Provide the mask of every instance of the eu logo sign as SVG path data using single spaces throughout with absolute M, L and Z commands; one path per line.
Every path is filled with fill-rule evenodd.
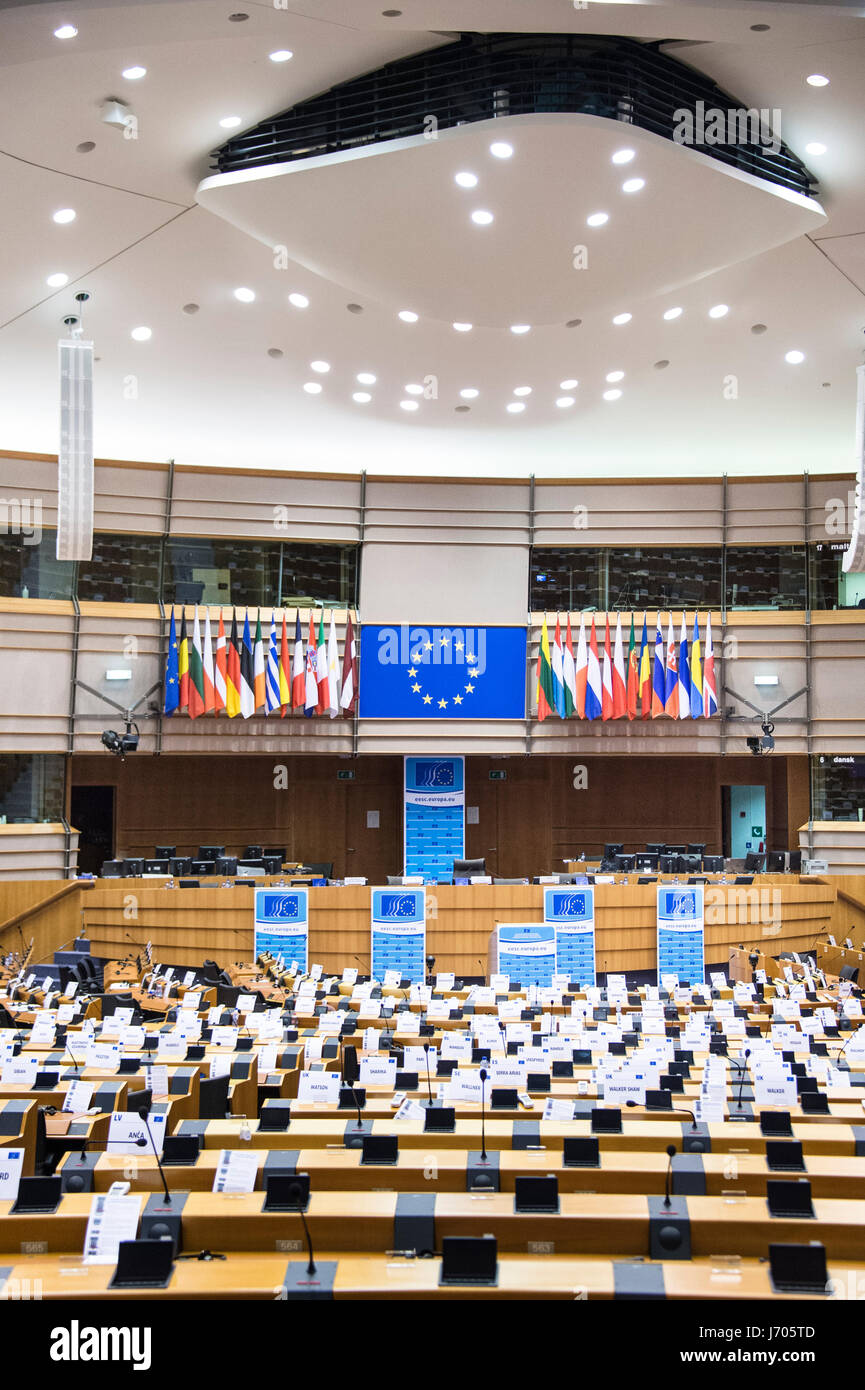
M 525 719 L 527 677 L 525 628 L 427 627 L 405 624 L 391 627 L 365 625 L 361 628 L 359 712 L 361 718 L 448 719 Z

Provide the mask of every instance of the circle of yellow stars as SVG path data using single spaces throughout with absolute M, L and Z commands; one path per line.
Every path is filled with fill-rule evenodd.
M 452 703 L 456 706 L 462 705 L 467 696 L 474 692 L 476 681 L 480 674 L 475 656 L 466 653 L 465 662 L 469 680 L 464 687 L 464 694 L 457 694 L 452 697 Z M 423 705 L 432 706 L 434 702 L 433 696 L 423 692 L 423 688 L 417 680 L 418 670 L 414 664 L 407 670 L 407 675 L 412 680 L 411 691 L 421 696 Z M 432 651 L 433 643 L 428 641 L 411 654 L 412 663 L 421 663 L 421 651 Z M 441 697 L 436 703 L 439 709 L 447 709 L 448 701 Z M 456 652 L 464 652 L 464 642 L 458 641 L 453 644 Z M 450 646 L 450 638 L 443 636 L 439 639 L 441 647 Z

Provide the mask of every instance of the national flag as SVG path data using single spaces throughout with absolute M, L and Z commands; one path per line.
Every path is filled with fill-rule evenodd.
M 576 712 L 578 717 L 582 719 L 586 717 L 586 697 L 588 666 L 588 655 L 585 628 L 584 614 L 581 613 L 579 638 L 575 666 L 576 694 Z
M 691 693 L 690 698 L 691 718 L 700 718 L 703 714 L 703 676 L 699 630 L 697 614 L 695 612 L 694 626 L 692 636 L 690 653 Z
M 617 625 L 614 652 L 612 677 L 613 683 L 613 718 L 620 718 L 625 716 L 627 712 L 627 692 L 621 629 L 621 615 L 617 613 Z
M 226 639 L 222 611 L 220 611 L 214 666 L 214 694 L 216 711 L 226 708 L 227 697 L 226 674 Z
M 189 649 L 185 608 L 182 612 L 179 646 L 179 709 L 188 709 L 189 695 Z
M 317 662 L 316 641 L 312 611 L 310 611 L 310 622 L 306 653 L 305 678 L 304 715 L 309 718 L 316 714 L 319 696 L 316 674 L 317 670 Z
M 665 713 L 674 719 L 678 717 L 678 685 L 677 652 L 672 622 L 672 617 L 670 613 L 668 620 L 667 656 L 665 679 Z
M 601 674 L 598 653 L 594 614 L 592 614 L 588 656 L 586 687 L 585 714 L 586 719 L 594 720 L 602 716 L 602 689 Z
M 602 677 L 602 719 L 606 721 L 612 717 L 613 711 L 612 658 L 611 654 L 609 616 L 605 615 L 605 634 Z
M 275 614 L 272 610 L 268 652 L 265 671 L 265 699 L 266 713 L 269 714 L 280 708 L 281 701 L 280 694 L 280 683 L 279 650 L 277 632 L 275 624 Z
M 316 680 L 318 688 L 317 714 L 322 715 L 327 711 L 329 697 L 328 692 L 327 651 L 324 632 L 323 613 L 323 607 L 320 613 L 320 619 L 316 653 Z
M 305 686 L 306 682 L 303 643 L 300 624 L 299 610 L 296 610 L 296 626 L 293 655 L 292 676 L 292 709 L 302 708 L 305 703 Z
M 287 634 L 286 614 L 283 612 L 278 668 L 279 672 L 280 703 L 281 707 L 280 718 L 285 717 L 286 711 L 291 709 L 291 686 L 290 679 L 291 673 Z
M 634 720 L 637 716 L 637 712 L 639 693 L 639 656 L 635 643 L 634 616 L 632 611 L 631 619 L 627 669 L 627 690 L 626 699 L 628 720 Z
M 557 613 L 555 634 L 552 652 L 552 663 L 553 689 L 555 701 L 555 708 L 560 718 L 564 718 L 566 706 L 564 684 L 563 661 L 563 653 L 559 613 Z
M 245 615 L 243 636 L 240 654 L 240 693 L 241 713 L 244 719 L 250 718 L 255 712 L 254 677 L 254 656 L 249 624 L 248 609 Z
M 333 613 L 331 609 L 331 615 L 327 648 L 327 675 L 328 697 L 327 712 L 332 720 L 339 712 L 339 670 L 338 647 Z
M 541 723 L 555 708 L 555 698 L 549 639 L 546 617 L 544 614 L 538 655 L 536 693 L 537 717 Z
M 241 681 L 240 648 L 237 626 L 236 610 L 232 609 L 232 622 L 229 640 L 226 651 L 226 714 L 232 719 L 241 713 Z
M 652 699 L 651 714 L 652 718 L 656 718 L 665 713 L 665 688 L 666 682 L 663 640 L 660 628 L 660 614 L 658 614 L 657 619 L 652 678 Z
M 639 691 L 641 715 L 642 720 L 648 719 L 652 711 L 652 699 L 653 695 L 651 650 L 649 646 L 647 632 L 647 616 L 644 610 L 644 618 L 640 652 L 639 677 Z
M 169 640 L 164 687 L 164 714 L 168 716 L 173 715 L 179 707 L 179 646 L 176 629 L 175 612 L 172 606 L 170 623 Z
M 193 719 L 198 717 L 205 712 L 203 661 L 198 611 L 197 604 L 194 613 L 193 639 L 189 653 L 189 682 L 188 686 L 189 704 L 189 717 Z
M 718 706 L 716 683 L 714 653 L 711 632 L 711 616 L 707 613 L 705 656 L 703 666 L 703 709 L 704 717 L 708 718 L 717 712 Z
M 358 676 L 356 642 L 350 613 L 349 612 L 345 634 L 342 679 L 342 690 L 340 698 L 340 704 L 346 716 L 351 716 L 356 709 L 358 693 Z
M 565 645 L 563 651 L 563 680 L 565 695 L 565 718 L 574 715 L 577 706 L 576 685 L 576 672 L 570 621 L 570 613 L 568 613 Z
M 679 719 L 686 719 L 690 717 L 690 667 L 688 642 L 685 615 L 683 611 L 678 656 L 678 693 Z
M 253 686 L 254 710 L 264 709 L 266 705 L 266 676 L 261 627 L 260 609 L 257 614 L 256 632 L 253 653 Z
M 215 712 L 218 707 L 216 698 L 215 677 L 211 627 L 210 623 L 209 608 L 206 608 L 203 638 L 203 664 L 204 686 L 205 712 Z

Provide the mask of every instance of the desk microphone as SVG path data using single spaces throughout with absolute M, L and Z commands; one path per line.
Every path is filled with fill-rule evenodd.
M 431 1085 L 429 1065 L 429 1044 L 427 1041 L 424 1045 L 426 1068 L 426 1073 L 428 1085 L 429 1104 L 429 1108 L 433 1108 L 433 1101 L 431 1089 Z
M 501 1021 L 498 1021 L 498 1028 L 503 1047 L 503 1054 L 506 1059 L 508 1055 L 506 1031 Z
M 289 1186 L 288 1195 L 289 1200 L 295 1206 L 301 1218 L 307 1245 L 309 1257 L 307 1269 L 307 1275 L 312 1276 L 316 1274 L 317 1270 L 315 1263 L 311 1239 L 303 1208 L 303 1190 L 299 1182 Z
M 171 1206 L 171 1195 L 166 1181 L 161 1159 L 153 1138 L 152 1132 L 149 1125 L 149 1112 L 146 1107 L 142 1107 L 138 1112 L 139 1116 L 145 1125 L 157 1165 L 164 1190 L 166 1206 Z
M 482 1066 L 479 1071 L 479 1077 L 481 1085 L 481 1136 L 482 1140 L 481 1161 L 487 1163 L 487 1155 L 485 1147 L 485 1084 L 487 1077 L 487 1070 Z
M 855 1029 L 851 1033 L 847 1040 L 843 1044 L 835 1056 L 833 1060 L 837 1063 L 850 1043 L 857 1035 L 859 1030 Z M 849 1063 L 848 1065 L 848 1071 L 849 1069 Z
M 742 1094 L 744 1085 L 745 1073 L 747 1069 L 747 1060 L 751 1054 L 751 1049 L 745 1049 L 742 1062 L 738 1063 L 740 1071 L 739 1089 L 737 1105 L 737 1109 L 741 1111 L 743 1107 L 742 1098 Z
M 681 1106 L 671 1106 L 668 1112 L 664 1113 L 674 1114 L 678 1113 L 688 1115 L 692 1123 L 692 1131 L 697 1131 L 698 1127 L 695 1115 L 691 1110 Z M 630 1108 L 639 1108 L 639 1102 L 632 1100 L 627 1100 L 626 1105 Z
M 669 1145 L 666 1150 L 668 1157 L 668 1165 L 665 1184 L 665 1194 L 664 1205 L 665 1209 L 669 1209 L 671 1205 L 672 1169 L 672 1161 L 677 1152 L 674 1145 Z
M 360 1102 L 355 1091 L 355 1084 L 359 1076 L 359 1066 L 356 1047 L 352 1046 L 343 1046 L 343 1067 L 342 1071 L 343 1079 L 351 1093 L 353 1101 L 357 1109 L 358 1117 L 357 1129 L 361 1131 L 363 1127 Z
M 363 967 L 368 967 L 368 971 L 362 972 L 367 974 L 367 978 L 372 982 L 371 963 L 363 959 L 358 955 L 354 953 L 353 958 Z
M 76 1074 L 80 1072 L 80 1067 L 69 1044 L 68 1037 L 68 1032 L 64 1040 L 65 1046 L 65 1051 L 68 1052 L 72 1060 Z

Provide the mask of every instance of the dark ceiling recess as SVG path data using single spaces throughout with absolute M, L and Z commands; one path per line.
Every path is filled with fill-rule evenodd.
M 313 157 L 503 116 L 582 112 L 642 128 L 672 141 L 685 111 L 696 112 L 701 101 L 704 111 L 736 112 L 751 109 L 719 89 L 708 77 L 658 49 L 623 37 L 587 35 L 465 34 L 453 43 L 400 60 L 339 85 L 227 141 L 213 156 L 215 169 L 222 173 Z M 757 120 L 727 133 L 746 137 L 737 143 L 699 144 L 692 146 L 720 162 L 805 195 L 816 192 L 816 178 L 783 143 L 761 137 Z M 695 134 L 702 128 L 698 119 L 694 120 Z

